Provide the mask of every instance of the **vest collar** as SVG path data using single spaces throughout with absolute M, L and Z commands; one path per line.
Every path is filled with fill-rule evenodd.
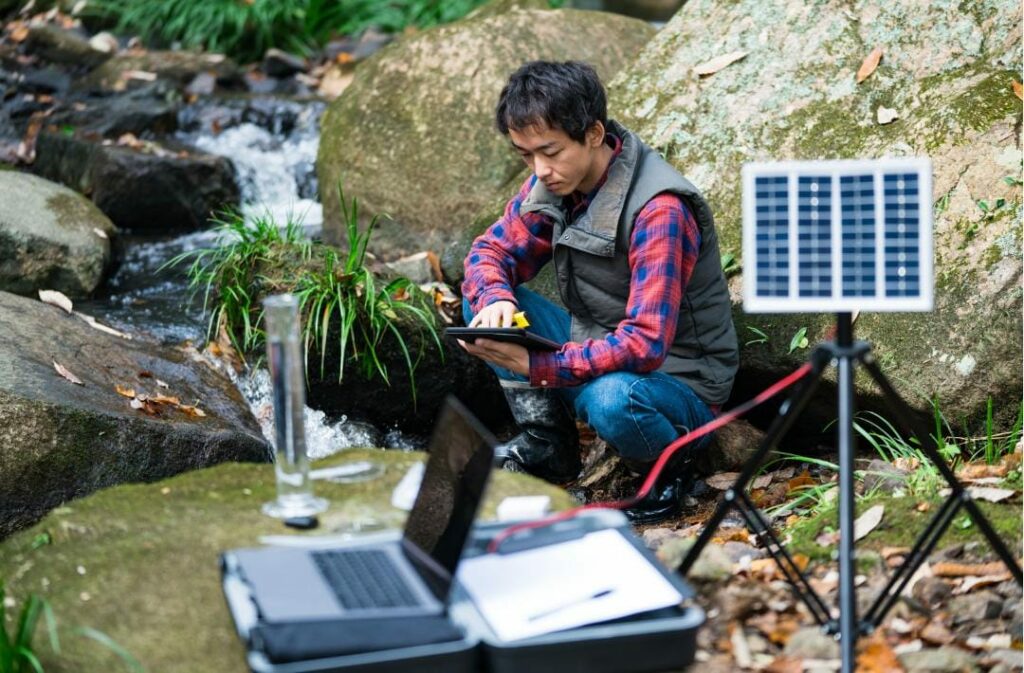
M 598 191 L 586 210 L 573 224 L 573 228 L 609 241 L 615 240 L 621 215 L 637 168 L 641 148 L 638 137 L 614 120 L 608 120 L 607 130 L 622 139 L 622 150 L 618 157 L 610 164 L 606 181 Z M 568 215 L 561 197 L 548 190 L 538 179 L 521 206 L 521 212 L 549 211 L 554 208 L 564 221 Z

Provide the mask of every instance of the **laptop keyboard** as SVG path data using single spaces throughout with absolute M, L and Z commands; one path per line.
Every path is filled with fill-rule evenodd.
M 316 552 L 312 554 L 314 561 L 343 606 L 348 609 L 414 607 L 422 604 L 407 584 L 387 553 L 382 550 L 346 550 Z

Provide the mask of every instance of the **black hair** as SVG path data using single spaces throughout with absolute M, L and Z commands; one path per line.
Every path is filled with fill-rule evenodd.
M 502 90 L 495 110 L 496 126 L 503 135 L 508 135 L 509 129 L 520 130 L 541 122 L 547 123 L 548 127 L 561 129 L 576 142 L 584 143 L 586 130 L 598 121 L 607 126 L 607 106 L 605 90 L 595 70 L 588 64 L 577 61 L 556 62 L 544 61 L 533 61 L 525 64 L 513 73 Z

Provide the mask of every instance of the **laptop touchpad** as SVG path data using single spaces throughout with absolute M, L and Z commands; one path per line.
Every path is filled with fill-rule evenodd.
M 238 560 L 246 579 L 252 587 L 254 595 L 258 597 L 258 607 L 263 618 L 268 622 L 331 618 L 340 616 L 343 612 L 333 592 L 326 583 L 307 549 L 283 549 L 261 550 L 247 554 L 245 549 L 238 552 Z

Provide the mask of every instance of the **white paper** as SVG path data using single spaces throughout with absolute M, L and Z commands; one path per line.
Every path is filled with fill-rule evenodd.
M 509 554 L 490 554 L 463 560 L 457 578 L 498 637 L 506 642 L 675 605 L 681 602 L 682 596 L 650 562 L 617 531 L 608 529 L 571 541 Z
M 422 481 L 425 469 L 424 462 L 418 462 L 413 464 L 400 481 L 392 493 L 391 500 L 392 506 L 398 509 L 406 511 L 411 511 L 415 503 Z

